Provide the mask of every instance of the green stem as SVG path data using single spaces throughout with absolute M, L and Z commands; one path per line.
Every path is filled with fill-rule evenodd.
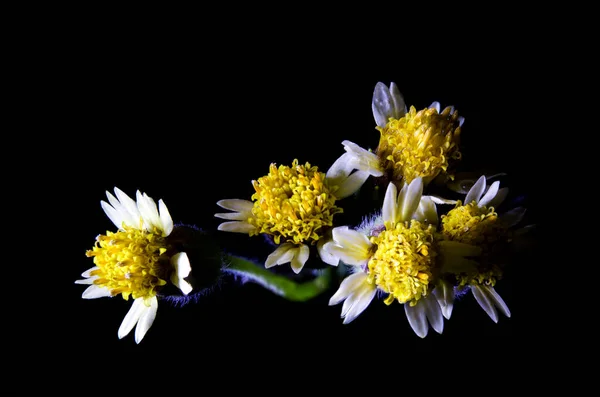
M 247 280 L 258 284 L 276 294 L 291 301 L 305 301 L 313 298 L 328 289 L 332 279 L 332 272 L 330 267 L 319 271 L 319 275 L 310 281 L 299 283 L 293 281 L 283 276 L 275 274 L 250 260 L 240 257 L 232 255 L 228 255 L 227 260 L 229 264 L 225 269 L 225 271 L 242 277 Z

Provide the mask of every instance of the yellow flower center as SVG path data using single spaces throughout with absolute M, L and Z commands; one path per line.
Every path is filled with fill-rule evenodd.
M 447 214 L 441 216 L 442 226 L 442 232 L 445 237 L 450 240 L 475 245 L 480 245 L 491 239 L 493 239 L 499 226 L 497 223 L 498 216 L 493 207 L 487 207 L 485 206 L 479 207 L 474 201 L 466 205 L 462 205 L 460 200 L 454 209 L 450 210 Z
M 91 272 L 91 276 L 99 276 L 93 283 L 111 290 L 112 295 L 122 294 L 123 298 L 127 301 L 130 295 L 135 299 L 142 297 L 147 299 L 155 296 L 157 287 L 165 285 L 169 266 L 169 258 L 165 253 L 168 249 L 165 239 L 158 230 L 154 233 L 126 226 L 124 226 L 124 230 L 116 233 L 109 232 L 105 235 L 99 235 L 94 247 L 86 252 L 86 256 L 93 257 L 94 264 L 99 268 Z
M 422 297 L 428 294 L 429 285 L 433 277 L 432 271 L 437 253 L 433 244 L 434 234 L 434 229 L 432 225 L 425 226 L 420 221 L 413 221 L 396 224 L 394 229 L 382 231 L 377 237 L 371 237 L 371 242 L 377 245 L 376 251 L 368 263 L 369 274 L 368 278 L 369 282 L 376 284 L 380 289 L 389 294 L 385 301 L 389 306 L 395 299 L 402 303 L 410 302 L 412 306 Z
M 315 243 L 322 235 L 323 227 L 332 226 L 334 214 L 343 212 L 341 208 L 335 206 L 336 197 L 332 194 L 326 182 L 324 173 L 318 172 L 318 168 L 307 163 L 299 166 L 297 158 L 292 163 L 292 167 L 271 165 L 269 174 L 260 178 L 256 181 L 252 181 L 255 191 L 251 198 L 255 202 L 252 212 L 253 216 L 247 221 L 258 228 L 249 235 L 264 233 L 274 236 L 275 243 L 279 244 L 282 237 L 285 241 L 299 244 L 308 241 Z
M 391 119 L 383 128 L 377 127 L 381 134 L 379 145 L 377 151 L 378 155 L 382 160 L 384 169 L 392 170 L 394 181 L 403 179 L 407 184 L 418 177 L 422 177 L 425 183 L 429 182 L 441 172 L 447 172 L 450 159 L 458 160 L 462 156 L 458 149 L 460 130 L 457 111 L 450 115 L 450 108 L 446 108 L 439 114 L 435 108 L 424 109 L 418 112 L 412 105 L 410 109 L 401 119 Z
M 502 251 L 502 243 L 506 235 L 506 230 L 498 220 L 498 216 L 493 207 L 479 206 L 474 202 L 464 205 L 459 201 L 456 207 L 441 217 L 442 225 L 442 234 L 446 239 L 478 246 L 482 248 L 482 254 L 478 259 L 478 267 L 475 272 L 469 273 L 455 274 L 459 288 L 469 285 L 481 284 L 494 286 L 497 280 L 502 277 L 502 269 L 494 262 L 498 256 L 496 251 Z

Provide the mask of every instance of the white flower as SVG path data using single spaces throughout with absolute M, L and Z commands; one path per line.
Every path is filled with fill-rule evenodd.
M 82 273 L 83 279 L 74 282 L 90 286 L 82 294 L 83 299 L 92 299 L 122 294 L 126 300 L 131 294 L 134 298 L 134 302 L 119 328 L 118 337 L 123 339 L 136 325 L 135 340 L 138 344 L 151 326 L 156 316 L 158 305 L 155 286 L 165 285 L 166 281 L 160 277 L 171 275 L 168 279 L 186 295 L 192 291 L 192 286 L 184 279 L 190 275 L 191 269 L 189 258 L 185 252 L 179 252 L 172 255 L 165 264 L 164 257 L 167 247 L 166 239 L 171 233 L 174 227 L 169 211 L 163 201 L 159 200 L 158 207 L 152 198 L 137 190 L 136 202 L 115 186 L 116 197 L 107 191 L 108 203 L 101 200 L 101 205 L 107 215 L 119 230 L 115 233 L 108 232 L 97 237 L 96 245 L 86 255 L 94 257 L 95 266 Z M 150 288 L 145 281 L 151 278 L 154 284 Z
M 495 209 L 504 201 L 508 193 L 508 188 L 499 188 L 500 182 L 496 181 L 487 187 L 486 176 L 481 176 L 468 191 L 463 205 L 452 210 L 446 214 L 442 231 L 450 239 L 459 241 L 464 240 L 474 241 L 478 244 L 486 244 L 484 236 L 489 230 L 494 231 L 491 227 L 485 227 L 481 225 L 493 225 L 496 218 Z M 468 282 L 468 286 L 478 303 L 494 322 L 498 321 L 497 309 L 509 318 L 510 312 L 505 302 L 495 290 L 493 286 L 479 282 Z M 447 283 L 443 283 L 443 293 L 439 292 L 437 296 L 440 305 L 444 311 L 444 316 L 449 319 L 452 312 L 454 297 L 452 287 Z M 524 208 L 518 207 L 503 214 L 498 217 L 499 224 L 504 228 L 509 228 L 521 221 L 525 212 Z M 482 270 L 476 270 L 469 276 L 474 279 L 481 271 L 487 271 L 495 277 L 500 268 L 489 269 L 484 266 Z
M 387 305 L 396 300 L 404 304 L 409 323 L 417 336 L 426 337 L 430 325 L 438 333 L 443 332 L 443 313 L 433 293 L 432 269 L 438 266 L 442 268 L 449 267 L 470 268 L 474 264 L 464 256 L 478 255 L 481 250 L 470 245 L 451 242 L 440 242 L 436 248 L 433 239 L 437 217 L 434 199 L 429 196 L 422 197 L 423 183 L 421 178 L 417 178 L 409 184 L 404 186 L 399 193 L 392 182 L 388 186 L 382 208 L 382 221 L 385 228 L 377 228 L 377 232 L 370 234 L 364 226 L 360 232 L 346 227 L 337 227 L 332 230 L 332 242 L 325 243 L 324 250 L 351 267 L 353 274 L 346 278 L 328 304 L 333 305 L 345 300 L 341 313 L 345 324 L 355 319 L 370 303 L 378 290 L 388 294 Z M 436 255 L 440 256 L 441 260 L 435 260 Z
M 317 243 L 317 249 L 323 262 L 336 266 L 338 261 L 323 249 L 323 245 L 330 239 L 327 229 L 332 223 L 332 216 L 342 210 L 335 206 L 336 201 L 347 197 L 358 191 L 368 177 L 368 173 L 360 170 L 353 172 L 355 168 L 348 154 L 344 154 L 333 163 L 325 175 L 309 164 L 301 165 L 295 160 L 292 167 L 271 165 L 270 173 L 253 183 L 256 192 L 252 201 L 239 199 L 227 199 L 218 201 L 217 205 L 233 212 L 223 213 L 216 213 L 215 217 L 227 220 L 218 226 L 218 230 L 248 234 L 251 236 L 263 233 L 271 235 L 279 246 L 267 259 L 265 264 L 266 268 L 291 262 L 291 269 L 297 274 L 301 271 L 309 257 L 309 246 L 307 242 Z M 282 186 L 289 190 L 282 190 Z

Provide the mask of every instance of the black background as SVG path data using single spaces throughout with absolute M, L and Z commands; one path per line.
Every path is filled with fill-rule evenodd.
M 229 35 L 188 22 L 161 27 L 124 29 L 122 23 L 94 23 L 90 29 L 85 18 L 67 27 L 55 26 L 49 38 L 38 34 L 29 76 L 34 82 L 33 101 L 42 109 L 35 119 L 49 132 L 35 137 L 37 172 L 27 183 L 45 191 L 53 218 L 38 213 L 44 226 L 44 249 L 36 257 L 35 278 L 40 285 L 21 299 L 33 314 L 16 313 L 29 324 L 14 330 L 17 348 L 11 358 L 11 373 L 34 373 L 36 381 L 19 384 L 19 394 L 170 395 L 500 395 L 531 394 L 552 387 L 552 379 L 543 379 L 547 352 L 535 315 L 541 288 L 530 281 L 536 265 L 534 248 L 515 260 L 497 287 L 513 314 L 494 324 L 470 295 L 458 304 L 442 335 L 432 332 L 423 340 L 414 335 L 399 304 L 388 306 L 377 300 L 350 325 L 341 325 L 341 305 L 330 307 L 326 303 L 336 288 L 306 303 L 291 303 L 253 284 L 242 285 L 225 277 L 213 293 L 186 307 L 174 307 L 161 303 L 155 322 L 141 344 L 135 345 L 132 334 L 119 341 L 116 332 L 131 303 L 118 299 L 81 300 L 84 287 L 73 283 L 93 262 L 84 256 L 98 234 L 115 229 L 100 207 L 100 200 L 116 186 L 132 196 L 137 188 L 166 203 L 174 220 L 214 231 L 218 225 L 216 200 L 251 197 L 251 180 L 266 174 L 270 163 L 289 164 L 295 158 L 315 164 L 324 172 L 343 151 L 341 140 L 349 139 L 364 147 L 376 148 L 378 136 L 370 109 L 374 84 L 396 82 L 408 103 L 422 109 L 435 100 L 454 106 L 465 119 L 462 135 L 463 170 L 482 168 L 509 173 L 510 189 L 523 197 L 530 223 L 538 221 L 538 143 L 544 132 L 536 123 L 532 104 L 539 99 L 537 65 L 523 60 L 525 50 L 531 60 L 536 49 L 531 38 L 488 35 L 484 46 L 469 33 L 464 36 L 436 36 L 425 29 L 385 41 L 377 32 L 329 31 L 319 36 L 308 27 L 280 37 L 281 26 L 252 26 Z M 250 246 L 245 235 L 219 236 L 239 247 Z M 29 207 L 37 211 L 41 204 L 34 199 Z

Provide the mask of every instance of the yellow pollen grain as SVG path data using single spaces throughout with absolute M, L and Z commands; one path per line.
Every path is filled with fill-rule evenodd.
M 458 147 L 461 129 L 459 125 L 458 112 L 450 113 L 450 108 L 446 108 L 439 114 L 435 108 L 424 109 L 418 112 L 412 105 L 410 109 L 401 119 L 392 119 L 383 127 L 377 127 L 381 134 L 377 153 L 380 158 L 385 169 L 392 170 L 393 180 L 403 180 L 408 183 L 421 176 L 426 184 L 441 173 L 447 173 L 450 160 L 460 160 L 461 154 Z
M 281 165 L 277 167 L 274 163 L 270 165 L 269 174 L 251 182 L 256 192 L 251 196 L 254 203 L 252 211 L 253 216 L 247 221 L 256 226 L 256 230 L 252 231 L 250 235 L 264 233 L 274 236 L 275 243 L 279 244 L 281 240 L 298 244 L 307 242 L 314 243 L 321 238 L 324 227 L 331 227 L 333 223 L 333 215 L 343 212 L 341 208 L 335 206 L 336 197 L 331 193 L 324 174 L 318 171 L 317 167 L 307 163 L 299 166 L 296 158 L 290 167 Z
M 113 296 L 121 294 L 126 301 L 130 295 L 135 299 L 142 297 L 147 299 L 156 295 L 158 287 L 165 285 L 167 276 L 169 259 L 165 254 L 167 250 L 166 242 L 159 231 L 155 233 L 130 227 L 124 225 L 124 230 L 116 233 L 109 232 L 105 235 L 98 236 L 94 247 L 86 252 L 86 256 L 93 257 L 94 264 L 99 268 L 91 272 L 91 276 L 98 276 L 94 283 L 110 290 Z
M 389 295 L 384 302 L 389 305 L 395 300 L 401 303 L 409 302 L 414 304 L 428 293 L 434 270 L 435 260 L 437 254 L 434 244 L 434 228 L 430 225 L 425 226 L 420 221 L 413 221 L 396 224 L 395 229 L 385 230 L 375 237 L 371 237 L 371 241 L 377 245 L 377 249 L 369 261 L 368 266 L 369 271 L 368 280 L 376 285 Z

